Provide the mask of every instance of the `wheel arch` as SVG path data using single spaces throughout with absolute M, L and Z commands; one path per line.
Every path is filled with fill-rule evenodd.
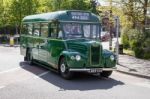
M 58 63 L 58 68 L 60 66 L 60 62 L 62 58 L 65 58 L 65 55 L 61 55 L 59 58 Z

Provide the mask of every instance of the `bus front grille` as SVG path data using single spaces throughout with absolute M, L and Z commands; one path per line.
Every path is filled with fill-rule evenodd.
M 93 65 L 99 65 L 100 59 L 100 46 L 91 46 L 91 65 L 95 66 Z

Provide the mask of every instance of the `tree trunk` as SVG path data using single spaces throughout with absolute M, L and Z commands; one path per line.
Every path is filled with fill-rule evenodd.
M 146 21 L 146 19 L 147 15 L 146 17 L 147 13 L 148 0 L 143 0 L 145 1 L 143 5 L 143 16 L 144 18 L 142 22 L 143 28 L 142 26 L 143 29 L 141 30 L 145 31 Z

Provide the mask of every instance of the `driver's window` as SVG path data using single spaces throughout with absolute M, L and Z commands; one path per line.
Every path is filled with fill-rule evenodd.
M 83 25 L 84 37 L 89 38 L 90 38 L 90 25 Z
M 96 38 L 97 36 L 98 31 L 97 30 L 97 26 L 95 25 L 91 25 L 91 32 L 92 38 Z

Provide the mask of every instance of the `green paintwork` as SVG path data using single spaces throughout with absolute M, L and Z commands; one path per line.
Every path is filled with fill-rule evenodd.
M 113 61 L 110 60 L 110 56 L 112 55 L 116 56 L 111 52 L 106 50 L 103 50 L 101 42 L 99 40 L 95 40 L 83 38 L 77 39 L 55 39 L 40 37 L 32 36 L 21 34 L 21 39 L 20 44 L 21 54 L 25 56 L 28 48 L 31 49 L 32 56 L 34 60 L 47 64 L 48 64 L 47 68 L 52 67 L 58 70 L 59 61 L 61 57 L 65 57 L 67 64 L 69 68 L 104 68 L 115 67 L 116 65 L 116 59 Z M 59 12 L 47 13 L 43 14 L 35 15 L 28 16 L 23 19 L 23 23 L 34 22 L 32 23 L 39 22 L 50 22 L 57 19 L 60 23 L 61 25 L 61 21 L 72 21 L 67 15 L 67 11 L 57 11 Z M 99 20 L 98 17 L 93 14 L 91 14 L 90 20 L 87 20 L 87 22 L 97 22 L 98 24 Z M 80 55 L 81 56 L 81 60 L 77 61 L 77 60 L 72 58 L 72 57 L 76 57 L 76 55 Z M 100 59 L 95 61 L 95 58 L 94 57 L 92 58 L 93 55 L 94 55 Z M 96 50 L 94 48 L 100 48 Z M 92 59 L 94 60 L 95 62 L 92 61 Z M 84 22 L 86 22 L 85 19 Z M 92 49 L 93 47 L 93 51 Z
M 110 60 L 110 56 L 113 55 L 115 56 L 115 60 L 116 59 L 116 55 L 110 51 L 105 49 L 104 49 L 102 54 L 104 62 L 105 67 L 112 67 L 116 65 L 116 60 L 113 61 Z
M 68 16 L 68 12 L 71 12 L 68 10 L 64 11 L 59 11 L 47 13 L 33 15 L 27 16 L 24 18 L 23 17 L 23 22 L 48 22 L 57 20 L 62 21 L 74 21 Z M 89 22 L 99 22 L 99 18 L 94 14 L 89 12 L 90 14 L 90 20 L 87 21 Z M 84 12 L 86 11 L 73 10 L 71 11 L 80 12 Z M 87 22 L 86 19 L 85 21 Z

